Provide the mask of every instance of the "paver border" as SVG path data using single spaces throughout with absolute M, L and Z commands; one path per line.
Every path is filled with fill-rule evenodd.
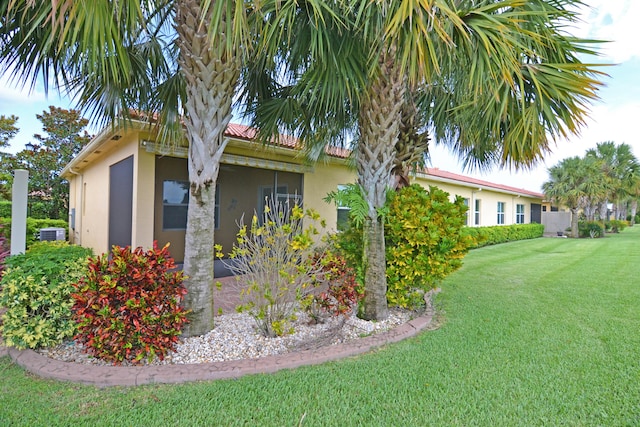
M 13 361 L 26 370 L 40 377 L 101 387 L 120 386 L 134 386 L 146 384 L 174 384 L 188 382 L 238 378 L 247 374 L 273 373 L 281 370 L 319 364 L 362 354 L 391 343 L 397 342 L 416 335 L 432 324 L 434 312 L 429 310 L 422 315 L 406 323 L 385 332 L 335 345 L 327 346 L 315 349 L 253 359 L 209 363 L 138 366 L 102 366 L 60 361 L 42 355 L 32 350 L 18 350 L 11 347 L 5 350 Z M 3 350 L 0 346 L 0 357 Z

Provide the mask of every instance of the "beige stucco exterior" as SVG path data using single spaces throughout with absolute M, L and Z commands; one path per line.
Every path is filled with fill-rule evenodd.
M 178 262 L 182 261 L 184 250 L 184 229 L 167 228 L 163 220 L 164 205 L 163 186 L 166 180 L 182 183 L 188 182 L 185 148 L 179 148 L 166 154 L 140 123 L 126 128 L 109 128 L 95 138 L 62 172 L 70 182 L 70 238 L 72 242 L 91 248 L 98 254 L 109 251 L 109 195 L 120 190 L 109 186 L 110 167 L 124 159 L 133 158 L 131 226 L 131 245 L 149 248 L 156 239 L 160 245 L 171 242 L 171 252 Z M 238 228 L 237 223 L 244 214 L 247 223 L 254 210 L 261 210 L 261 199 L 275 188 L 279 198 L 302 196 L 305 208 L 314 208 L 326 222 L 328 230 L 337 230 L 337 207 L 324 201 L 328 193 L 356 180 L 355 171 L 349 167 L 347 159 L 334 155 L 313 165 L 306 164 L 297 149 L 287 146 L 265 146 L 232 135 L 222 160 L 218 184 L 218 203 L 219 223 L 215 233 L 215 242 L 223 244 L 225 252 L 230 250 Z M 543 195 L 459 176 L 432 169 L 426 173 L 415 176 L 414 181 L 425 187 L 434 185 L 449 193 L 452 200 L 458 195 L 467 200 L 469 207 L 468 226 L 498 225 L 498 201 L 504 204 L 503 224 L 516 224 L 518 204 L 522 206 L 521 223 L 531 223 L 531 206 L 540 206 Z M 475 210 L 477 200 L 480 209 L 477 216 Z M 130 218 L 118 218 L 119 212 L 112 221 Z

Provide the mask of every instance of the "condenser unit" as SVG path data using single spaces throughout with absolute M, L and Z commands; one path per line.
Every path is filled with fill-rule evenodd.
M 64 228 L 44 228 L 39 230 L 39 241 L 47 241 L 66 240 L 66 232 Z

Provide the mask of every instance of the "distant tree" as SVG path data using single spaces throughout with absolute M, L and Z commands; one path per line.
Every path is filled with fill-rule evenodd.
M 599 160 L 601 169 L 600 174 L 602 178 L 611 182 L 610 190 L 600 205 L 600 216 L 602 220 L 606 220 L 607 204 L 612 203 L 616 213 L 615 218 L 622 219 L 619 214 L 619 207 L 623 201 L 626 201 L 634 193 L 637 179 L 640 172 L 640 166 L 629 145 L 624 143 L 617 145 L 611 141 L 598 143 L 595 149 L 587 150 L 586 157 Z M 626 217 L 626 209 L 624 209 L 622 217 Z
M 31 207 L 39 201 L 43 207 L 45 216 L 56 219 L 66 219 L 68 214 L 69 196 L 69 182 L 60 177 L 60 173 L 66 164 L 70 162 L 91 139 L 90 135 L 84 129 L 88 123 L 87 119 L 82 118 L 79 111 L 66 109 L 50 106 L 48 111 L 44 111 L 36 116 L 43 126 L 44 135 L 34 133 L 34 138 L 37 142 L 32 147 L 23 149 L 15 155 L 12 161 L 6 162 L 17 168 L 23 168 L 29 170 L 29 203 Z
M 14 115 L 8 116 L 0 115 L 0 199 L 10 199 L 11 187 L 10 183 L 12 180 L 12 155 L 4 150 L 10 146 L 10 140 L 15 137 L 19 130 L 19 128 L 15 125 L 18 120 L 18 117 Z
M 9 147 L 9 141 L 16 135 L 19 130 L 15 125 L 18 119 L 18 117 L 14 115 L 8 117 L 4 115 L 0 115 L 0 148 L 5 148 Z
M 600 162 L 596 159 L 588 157 L 582 158 L 576 156 L 562 160 L 558 165 L 548 168 L 549 181 L 544 182 L 542 188 L 547 199 L 567 207 L 571 212 L 571 236 L 576 238 L 579 236 L 578 229 L 578 211 L 590 204 L 591 200 L 599 198 L 609 191 L 608 182 L 600 177 Z

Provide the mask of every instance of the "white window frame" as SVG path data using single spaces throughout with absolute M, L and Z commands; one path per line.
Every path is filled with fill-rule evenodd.
M 505 202 L 498 201 L 497 204 L 497 224 L 500 225 L 504 225 L 505 223 Z
M 525 222 L 525 205 L 523 204 L 516 204 L 516 224 L 524 224 Z

